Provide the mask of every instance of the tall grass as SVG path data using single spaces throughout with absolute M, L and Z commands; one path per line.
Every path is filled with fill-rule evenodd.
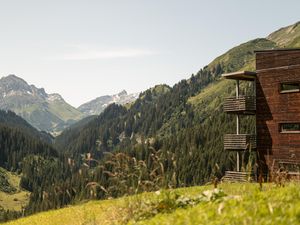
M 121 152 L 117 153 L 106 152 L 106 159 L 103 164 L 97 166 L 106 177 L 107 175 L 107 181 L 105 185 L 95 181 L 89 182 L 86 187 L 90 194 L 90 197 L 96 197 L 98 192 L 102 192 L 106 198 L 112 198 L 146 192 L 155 191 L 163 188 L 166 189 L 176 187 L 176 174 L 174 171 L 171 176 L 165 171 L 165 166 L 166 156 L 172 163 L 173 168 L 176 168 L 176 162 L 174 154 L 167 152 L 167 157 L 160 149 L 158 151 L 151 147 L 150 159 L 148 161 L 140 160 L 127 154 Z

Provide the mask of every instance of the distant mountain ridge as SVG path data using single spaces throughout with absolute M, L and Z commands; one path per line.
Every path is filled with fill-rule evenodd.
M 66 102 L 61 95 L 57 93 L 47 94 L 44 88 L 38 88 L 34 85 L 30 85 L 23 79 L 15 75 L 8 75 L 0 79 L 0 109 L 5 110 L 11 110 L 24 119 L 37 129 L 51 133 L 55 136 L 60 133 L 60 132 L 74 123 L 86 117 L 93 115 L 99 115 L 110 104 L 114 103 L 122 105 L 135 101 L 138 97 L 139 93 L 129 94 L 124 90 L 117 94 L 111 95 L 107 95 L 99 97 L 81 105 L 77 109 Z
M 98 115 L 102 112 L 103 112 L 106 107 L 111 104 L 114 103 L 122 105 L 133 102 L 137 99 L 139 94 L 138 93 L 130 94 L 129 94 L 124 90 L 120 92 L 120 93 L 112 95 L 107 95 L 99 97 L 81 105 L 78 108 L 76 108 L 87 116 L 92 115 Z
M 51 94 L 47 94 L 43 88 L 38 88 L 33 85 L 29 85 L 26 81 L 14 75 L 9 75 L 0 79 L 0 109 L 12 111 L 26 120 L 37 129 L 53 133 L 60 131 L 69 125 L 82 118 L 83 118 L 83 114 L 75 108 L 70 105 L 57 93 Z

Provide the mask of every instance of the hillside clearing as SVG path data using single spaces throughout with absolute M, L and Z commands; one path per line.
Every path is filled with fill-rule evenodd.
M 5 210 L 11 210 L 20 211 L 23 205 L 25 207 L 28 203 L 29 199 L 29 195 L 30 193 L 21 189 L 20 189 L 19 185 L 20 181 L 20 176 L 13 173 L 0 168 L 1 173 L 5 174 L 10 185 L 13 191 L 11 193 L 3 192 L 5 191 L 0 191 L 0 208 L 4 209 Z

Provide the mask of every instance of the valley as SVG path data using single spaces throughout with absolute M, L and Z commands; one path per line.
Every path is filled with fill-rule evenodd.
M 22 178 L 18 174 L 7 171 L 2 168 L 0 168 L 0 185 L 1 183 L 0 197 L 1 201 L 0 202 L 0 208 L 6 210 L 22 212 L 26 206 L 29 202 L 29 198 L 30 192 L 27 191 L 21 188 L 20 187 L 20 180 Z

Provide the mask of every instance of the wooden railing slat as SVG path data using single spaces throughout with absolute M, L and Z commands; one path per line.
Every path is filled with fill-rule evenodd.
M 255 111 L 256 109 L 256 97 L 254 96 L 241 96 L 239 97 L 230 97 L 226 99 L 223 107 L 225 112 L 230 112 L 247 111 Z
M 243 150 L 247 149 L 251 146 L 252 150 L 256 148 L 256 137 L 255 135 L 247 134 L 238 134 L 240 135 L 234 134 L 226 134 L 224 137 L 224 149 L 231 150 Z

